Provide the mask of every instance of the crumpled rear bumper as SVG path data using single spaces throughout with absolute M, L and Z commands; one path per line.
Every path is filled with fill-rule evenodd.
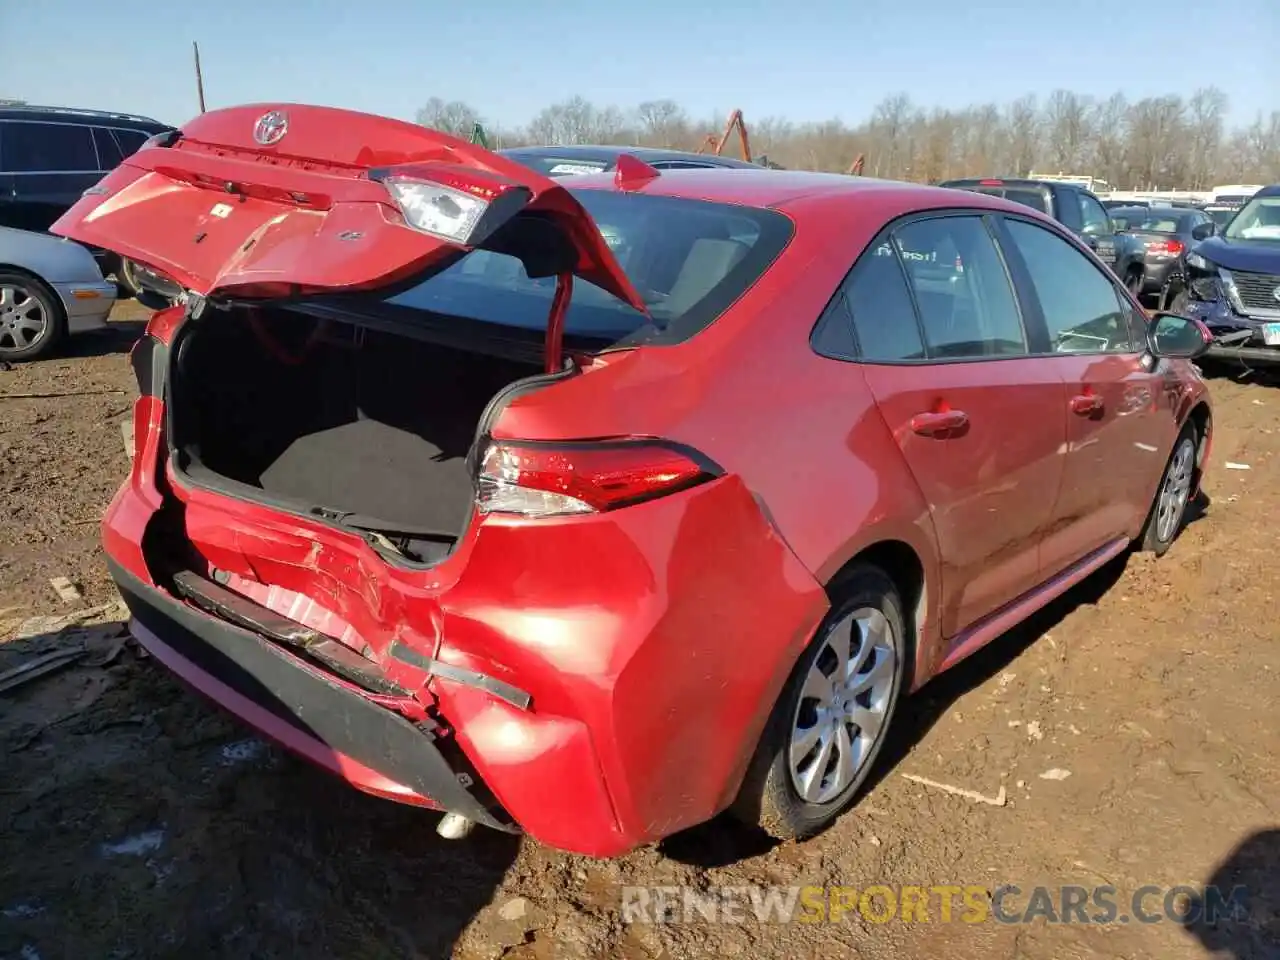
M 134 636 L 155 658 L 201 692 L 275 740 L 367 792 L 394 800 L 453 811 L 496 829 L 514 830 L 505 812 L 473 789 L 475 778 L 445 756 L 432 721 L 413 722 L 264 637 L 199 610 L 146 583 L 110 559 L 109 569 L 132 615 Z

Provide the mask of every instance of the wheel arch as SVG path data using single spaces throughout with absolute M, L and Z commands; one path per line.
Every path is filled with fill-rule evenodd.
M 906 690 L 914 690 L 929 673 L 929 657 L 922 658 L 931 645 L 921 640 L 928 637 L 928 625 L 932 622 L 929 606 L 932 596 L 932 577 L 927 575 L 924 561 L 915 547 L 901 539 L 882 539 L 862 547 L 828 578 L 824 586 L 829 597 L 833 599 L 842 578 L 859 565 L 871 565 L 882 571 L 894 584 L 902 601 L 908 632 L 904 640 L 907 646 L 907 663 Z
M 1184 420 L 1183 425 L 1192 424 L 1197 432 L 1196 472 L 1193 493 L 1199 493 L 1201 479 L 1204 474 L 1208 455 L 1211 444 L 1212 428 L 1212 411 L 1208 403 L 1202 398 L 1192 406 Z
M 9 273 L 23 276 L 38 284 L 50 298 L 57 313 L 56 320 L 65 325 L 67 313 L 66 306 L 61 296 L 49 281 L 32 270 L 21 266 L 0 261 L 0 274 Z

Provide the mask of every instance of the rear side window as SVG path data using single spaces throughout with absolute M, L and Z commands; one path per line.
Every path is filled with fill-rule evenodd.
M 853 321 L 860 357 L 868 362 L 924 359 L 925 354 L 914 307 L 903 269 L 893 248 L 887 241 L 861 259 L 847 282 L 845 300 Z
M 1112 282 L 1081 252 L 1065 240 L 1042 227 L 1010 218 L 1006 223 L 1010 235 L 1028 271 L 1047 326 L 1052 350 L 1065 353 L 1129 352 L 1132 348 L 1129 311 Z
M 111 170 L 121 162 L 123 157 L 115 139 L 109 129 L 103 128 L 93 128 L 93 135 L 101 170 Z
M 1003 261 L 982 219 L 974 216 L 929 219 L 910 222 L 894 231 L 893 238 L 906 270 L 919 315 L 929 357 L 940 359 L 1009 356 L 1028 352 L 1018 307 Z
M 3 162 L 5 171 L 19 173 L 66 172 L 96 172 L 100 169 L 91 128 L 87 126 L 39 122 L 10 122 L 4 127 Z
M 577 339 L 582 347 L 680 342 L 711 323 L 760 278 L 789 243 L 793 230 L 790 219 L 772 210 L 678 198 L 582 190 L 573 193 L 592 216 L 613 253 L 646 303 L 648 318 L 587 281 L 576 280 L 566 320 L 565 337 Z M 422 283 L 385 301 L 393 308 L 411 308 L 503 327 L 542 332 L 545 328 L 555 287 L 554 277 L 529 278 L 519 258 L 478 249 Z
M 119 129 L 112 130 L 123 156 L 127 157 L 139 150 L 148 137 L 140 131 Z

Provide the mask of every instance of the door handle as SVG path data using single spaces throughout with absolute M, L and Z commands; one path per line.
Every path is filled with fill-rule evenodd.
M 912 417 L 910 423 L 911 430 L 915 433 L 922 436 L 934 436 L 956 430 L 967 425 L 968 421 L 967 413 L 957 410 L 921 413 Z
M 1083 416 L 1089 416 L 1103 410 L 1105 404 L 1101 396 L 1089 394 L 1091 395 L 1077 395 L 1071 399 L 1070 406 L 1073 413 Z

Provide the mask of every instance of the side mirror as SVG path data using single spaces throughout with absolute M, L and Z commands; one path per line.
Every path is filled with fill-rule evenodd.
M 1147 328 L 1148 351 L 1157 358 L 1164 358 L 1193 360 L 1206 353 L 1213 340 L 1213 334 L 1200 320 L 1172 313 L 1162 312 L 1154 315 Z
M 1191 235 L 1195 240 L 1199 241 L 1207 239 L 1216 233 L 1216 224 L 1212 222 L 1200 224 L 1193 228 Z

